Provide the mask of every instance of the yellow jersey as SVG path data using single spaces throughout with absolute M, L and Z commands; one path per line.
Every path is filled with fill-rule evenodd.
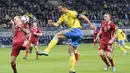
M 66 23 L 68 27 L 73 28 L 82 28 L 80 24 L 80 22 L 77 17 L 78 13 L 76 11 L 68 10 L 68 12 L 67 13 L 62 15 L 57 22 L 59 23 L 57 24 L 62 24 L 64 21 Z
M 116 34 L 117 34 L 118 41 L 119 40 L 125 40 L 126 39 L 126 35 L 125 34 L 122 30 L 123 29 L 118 29 Z

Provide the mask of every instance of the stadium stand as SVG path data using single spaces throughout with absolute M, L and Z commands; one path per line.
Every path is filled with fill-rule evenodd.
M 54 21 L 58 20 L 58 19 L 60 16 L 60 14 L 59 14 L 55 4 L 59 3 L 57 2 L 62 2 L 66 3 L 69 7 L 72 7 L 69 9 L 73 9 L 85 15 L 91 20 L 102 20 L 103 18 L 103 14 L 106 12 L 108 12 L 112 14 L 112 19 L 116 24 L 117 25 L 121 28 L 129 28 L 130 26 L 130 0 L 104 0 L 106 1 L 100 0 L 0 0 L 0 32 L 6 29 L 7 29 L 11 28 L 11 24 L 8 22 L 16 15 L 23 15 L 25 14 L 29 16 L 31 20 L 30 22 L 37 19 L 39 22 L 39 27 L 44 30 L 51 26 L 47 25 L 47 21 L 48 19 L 52 19 Z M 12 38 L 13 37 L 1 37 L 0 35 L 0 44 L 11 44 Z M 42 36 L 44 37 L 40 37 L 40 43 L 46 43 L 50 41 L 52 37 L 53 36 Z M 65 22 L 62 27 L 66 27 Z M 52 2 L 56 1 L 55 2 L 55 3 Z

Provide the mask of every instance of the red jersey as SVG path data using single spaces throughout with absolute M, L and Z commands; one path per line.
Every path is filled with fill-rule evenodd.
M 27 40 L 27 34 L 24 32 L 18 27 L 17 28 L 16 26 L 14 35 L 13 40 L 13 44 L 15 44 L 23 42 L 26 40 Z M 28 24 L 26 24 L 22 25 L 23 28 L 27 29 L 28 28 Z
M 31 33 L 30 40 L 32 41 L 36 41 L 37 43 L 38 39 L 38 36 L 34 34 L 34 32 L 37 33 L 41 33 L 41 32 L 40 28 L 37 28 L 31 27 Z
M 101 42 L 105 44 L 109 44 L 108 43 L 111 39 L 113 34 L 114 34 L 116 26 L 113 22 L 107 23 L 104 21 L 102 21 L 101 24 L 102 29 L 100 30 L 102 31 Z

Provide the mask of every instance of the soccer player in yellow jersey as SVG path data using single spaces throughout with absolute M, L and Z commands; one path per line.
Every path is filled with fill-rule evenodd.
M 71 43 L 69 49 L 69 53 L 68 51 L 70 58 L 70 69 L 69 73 L 76 73 L 74 69 L 75 63 L 75 58 L 74 53 L 78 46 L 78 42 L 82 39 L 83 35 L 83 32 L 81 30 L 82 27 L 81 27 L 79 19 L 80 18 L 84 19 L 89 25 L 92 29 L 94 27 L 87 17 L 83 15 L 78 13 L 75 11 L 69 10 L 66 6 L 65 4 L 61 4 L 59 5 L 58 6 L 59 12 L 63 13 L 62 14 L 58 21 L 56 22 L 51 21 L 53 20 L 48 20 L 48 24 L 54 26 L 58 27 L 59 26 L 64 22 L 66 23 L 69 28 L 66 30 L 61 31 L 54 36 L 54 37 L 49 44 L 45 50 L 38 53 L 39 55 L 43 55 L 48 56 L 49 51 L 57 44 L 58 40 L 68 38 L 66 39 L 71 39 Z
M 125 41 L 128 41 L 125 34 L 122 30 L 123 29 L 118 29 L 116 35 L 117 33 L 118 44 L 120 48 L 120 49 L 124 51 L 124 54 L 128 54 L 127 50 L 125 49 L 130 49 L 130 47 L 125 44 Z

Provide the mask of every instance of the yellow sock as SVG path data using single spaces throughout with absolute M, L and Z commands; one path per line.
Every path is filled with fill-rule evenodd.
M 75 66 L 75 56 L 73 55 L 71 56 L 70 57 L 70 71 L 73 71 Z
M 47 52 L 49 52 L 57 43 L 59 39 L 56 37 L 54 37 L 51 41 L 47 47 L 44 51 Z
M 130 47 L 126 45 L 124 47 L 128 49 L 130 49 Z
M 119 48 L 125 52 L 128 52 L 122 47 Z

